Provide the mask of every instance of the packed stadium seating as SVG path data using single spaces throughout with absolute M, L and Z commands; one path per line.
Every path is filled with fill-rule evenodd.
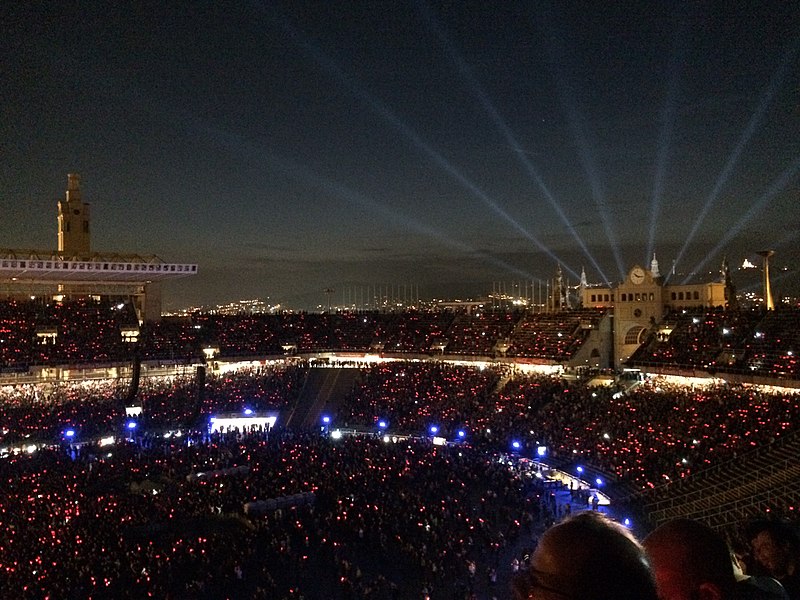
M 0 473 L 7 489 L 0 501 L 0 520 L 7 535 L 0 547 L 0 569 L 19 597 L 189 597 L 320 598 L 465 597 L 509 579 L 508 561 L 532 535 L 559 516 L 544 482 L 503 462 L 537 456 L 572 473 L 581 464 L 604 476 L 603 486 L 639 492 L 628 500 L 679 516 L 671 494 L 735 531 L 737 525 L 702 498 L 704 489 L 738 504 L 737 519 L 797 510 L 799 490 L 792 458 L 800 433 L 800 393 L 735 384 L 680 385 L 653 377 L 633 385 L 595 385 L 590 379 L 526 373 L 507 360 L 472 366 L 443 360 L 446 356 L 491 357 L 499 340 L 509 341 L 508 356 L 563 360 L 574 353 L 602 312 L 576 311 L 559 315 L 431 312 L 264 315 L 234 317 L 204 314 L 141 326 L 138 345 L 124 341 L 122 330 L 138 327 L 129 307 L 85 301 L 57 305 L 12 301 L 0 304 L 0 353 L 4 370 L 13 371 L 35 365 L 112 364 L 140 358 L 169 363 L 200 363 L 205 348 L 215 348 L 219 358 L 272 356 L 280 360 L 199 377 L 192 369 L 142 377 L 134 398 L 142 410 L 129 430 L 124 400 L 130 400 L 129 380 L 114 379 L 18 381 L 12 372 L 0 390 Z M 640 349 L 632 361 L 666 367 L 757 372 L 778 382 L 796 376 L 797 311 L 702 311 L 673 313 L 661 325 L 662 331 Z M 283 355 L 331 351 L 389 354 L 393 361 L 344 365 L 357 371 L 354 388 L 330 407 L 331 423 L 321 430 L 239 431 L 210 435 L 203 425 L 210 415 L 223 412 L 288 412 L 295 406 L 314 363 L 297 356 L 283 362 Z M 746 473 L 756 473 L 775 486 L 742 504 Z M 323 434 L 334 428 L 362 430 L 367 434 L 336 440 Z M 452 446 L 431 446 L 431 425 Z M 102 447 L 97 442 L 111 435 L 117 443 Z

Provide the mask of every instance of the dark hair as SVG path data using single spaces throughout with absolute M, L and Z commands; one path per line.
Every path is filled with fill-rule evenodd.
M 657 600 L 657 594 L 654 579 L 642 547 L 632 534 L 623 526 L 594 511 L 587 511 L 573 515 L 545 532 L 540 543 L 546 545 L 563 570 L 555 575 L 562 577 L 565 585 L 565 597 L 571 596 L 581 600 Z M 528 598 L 536 582 L 535 574 L 529 568 L 517 578 L 512 588 L 515 598 L 521 599 Z

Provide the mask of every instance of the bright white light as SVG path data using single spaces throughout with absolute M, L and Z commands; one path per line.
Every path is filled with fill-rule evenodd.
M 107 437 L 101 438 L 99 441 L 99 447 L 103 447 L 115 444 L 115 439 L 112 435 Z
M 210 429 L 212 433 L 219 431 L 223 428 L 229 431 L 236 429 L 242 430 L 254 427 L 258 427 L 269 430 L 273 427 L 278 417 L 273 415 L 267 416 L 259 416 L 254 413 L 250 416 L 241 417 L 237 415 L 222 416 L 218 415 L 210 418 Z
M 342 435 L 341 431 L 337 429 L 337 430 L 332 431 L 330 435 L 332 439 L 336 440 L 341 439 Z
M 547 450 L 546 446 L 538 446 L 537 449 L 537 454 L 539 457 L 543 457 L 547 454 Z

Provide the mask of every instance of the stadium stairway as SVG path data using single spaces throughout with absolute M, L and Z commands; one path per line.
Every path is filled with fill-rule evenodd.
M 311 368 L 295 407 L 286 419 L 285 426 L 289 428 L 301 429 L 315 427 L 321 425 L 322 413 L 327 406 L 336 406 L 347 393 L 351 392 L 359 371 L 358 369 L 336 368 Z

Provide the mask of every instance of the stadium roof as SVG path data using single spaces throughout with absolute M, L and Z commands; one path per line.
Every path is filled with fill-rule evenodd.
M 73 282 L 133 282 L 140 283 L 185 277 L 197 274 L 197 264 L 166 263 L 157 256 L 147 256 L 116 254 L 101 254 L 97 253 L 85 256 L 67 256 L 62 253 L 27 250 L 14 250 L 2 249 L 0 253 L 0 280 L 10 281 Z

